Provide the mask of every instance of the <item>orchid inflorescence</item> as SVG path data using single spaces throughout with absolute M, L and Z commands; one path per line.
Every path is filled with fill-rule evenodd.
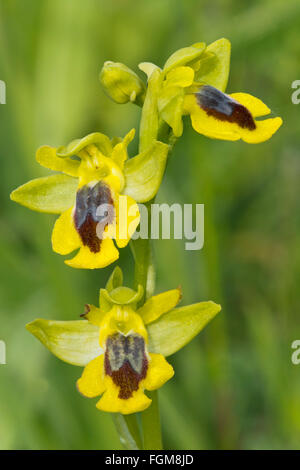
M 134 288 L 124 287 L 122 270 L 116 266 L 105 287 L 100 289 L 99 306 L 87 305 L 81 319 L 72 321 L 49 321 L 41 318 L 28 324 L 27 329 L 61 360 L 85 368 L 77 383 L 78 392 L 89 398 L 100 397 L 96 405 L 98 409 L 113 413 L 124 421 L 118 427 L 122 442 L 129 448 L 140 448 L 139 427 L 129 418 L 149 408 L 148 417 L 157 412 L 146 392 L 156 390 L 174 376 L 174 370 L 165 358 L 177 351 L 194 338 L 221 309 L 216 303 L 209 301 L 177 308 L 181 295 L 180 287 L 154 296 L 154 269 L 149 240 L 131 240 L 140 220 L 139 203 L 149 203 L 154 200 L 163 179 L 168 157 L 176 141 L 183 133 L 183 118 L 189 114 L 193 129 L 209 138 L 256 143 L 268 140 L 282 124 L 281 118 L 256 119 L 269 114 L 270 110 L 262 101 L 246 93 L 225 94 L 230 66 L 230 41 L 221 38 L 208 46 L 201 42 L 178 50 L 168 58 L 163 68 L 149 62 L 140 63 L 139 68 L 147 75 L 147 83 L 123 63 L 105 62 L 100 74 L 100 81 L 106 93 L 118 104 L 133 103 L 142 108 L 139 136 L 139 154 L 129 158 L 127 149 L 135 134 L 134 128 L 123 138 L 110 138 L 98 131 L 60 147 L 42 146 L 36 153 L 37 163 L 57 173 L 29 181 L 12 192 L 11 199 L 35 211 L 59 214 L 52 231 L 52 249 L 60 255 L 76 254 L 64 262 L 73 268 L 90 269 L 103 268 L 115 262 L 119 256 L 119 250 L 131 242 L 135 265 L 135 277 Z M 145 442 L 149 433 L 155 436 L 153 446 L 159 447 L 157 419 L 152 421 L 152 431 L 146 424 L 146 418 L 143 428 Z

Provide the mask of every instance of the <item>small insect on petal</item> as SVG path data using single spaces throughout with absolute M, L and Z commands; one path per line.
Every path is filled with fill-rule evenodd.
M 256 125 L 252 115 L 246 107 L 239 103 L 228 95 L 209 85 L 205 85 L 195 94 L 198 105 L 206 112 L 208 116 L 211 116 L 218 120 L 237 124 L 240 128 L 245 128 L 249 130 L 256 130 Z
M 108 206 L 113 208 L 113 201 L 110 189 L 105 183 L 100 182 L 92 186 L 86 185 L 79 189 L 76 196 L 76 204 L 74 216 L 74 221 L 76 229 L 80 236 L 84 246 L 88 246 L 91 252 L 96 253 L 100 251 L 101 242 L 101 238 L 99 238 L 99 227 L 97 228 L 98 223 L 102 224 L 101 231 L 103 233 L 107 225 L 113 222 L 114 211 L 107 211 L 106 216 L 102 215 L 99 215 L 99 207 L 103 205 Z
M 136 334 L 127 336 L 117 333 L 107 338 L 104 366 L 106 375 L 110 376 L 115 384 L 120 388 L 118 398 L 125 399 L 132 397 L 133 392 L 138 390 L 140 381 L 144 379 L 146 376 L 148 368 L 148 360 L 145 351 L 145 342 L 142 336 Z

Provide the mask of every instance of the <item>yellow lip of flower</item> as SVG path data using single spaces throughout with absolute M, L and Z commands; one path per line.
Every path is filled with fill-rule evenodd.
M 150 405 L 151 401 L 144 393 L 144 389 L 153 390 L 160 387 L 175 374 L 173 369 L 161 354 L 147 353 L 147 332 L 141 317 L 129 306 L 114 305 L 110 311 L 103 316 L 100 310 L 93 312 L 94 321 L 98 314 L 100 321 L 99 325 L 100 331 L 99 343 L 104 353 L 87 364 L 81 377 L 77 382 L 77 387 L 80 393 L 89 398 L 102 395 L 96 406 L 100 410 L 112 412 L 119 412 L 125 414 L 142 411 Z
M 83 320 L 71 321 L 52 321 L 39 319 L 27 325 L 27 329 L 35 336 L 55 355 L 62 360 L 71 364 L 84 367 L 83 373 L 77 382 L 77 387 L 81 394 L 90 398 L 101 396 L 96 406 L 101 410 L 125 414 L 138 412 L 147 408 L 152 402 L 143 392 L 159 388 L 174 375 L 174 370 L 165 358 L 177 351 L 194 338 L 215 315 L 221 310 L 220 306 L 212 302 L 203 302 L 175 309 L 181 298 L 181 288 L 173 289 L 151 297 L 138 309 L 137 304 L 144 294 L 141 286 L 135 291 L 123 286 L 123 275 L 121 269 L 116 266 L 104 289 L 100 289 L 100 308 L 90 305 L 86 306 Z
M 209 85 L 201 85 L 197 92 L 185 95 L 184 112 L 190 115 L 193 128 L 199 133 L 211 138 L 218 139 L 235 141 L 241 139 L 248 143 L 258 143 L 266 141 L 277 131 L 282 124 L 282 119 L 278 117 L 259 120 L 254 118 L 268 115 L 271 111 L 261 100 L 247 93 L 236 93 L 228 95 Z

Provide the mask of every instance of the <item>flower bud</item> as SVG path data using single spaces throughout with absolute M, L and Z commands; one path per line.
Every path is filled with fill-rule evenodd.
M 100 81 L 106 93 L 116 102 L 121 104 L 126 103 L 129 101 L 134 102 L 139 105 L 142 105 L 144 98 L 145 90 L 145 86 L 141 79 L 129 68 L 125 64 L 108 61 L 104 63 L 104 64 L 100 74 Z

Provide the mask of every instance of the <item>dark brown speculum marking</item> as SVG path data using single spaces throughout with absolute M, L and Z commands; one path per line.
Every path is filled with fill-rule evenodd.
M 248 129 L 249 130 L 256 130 L 256 125 L 252 115 L 247 108 L 233 99 L 228 95 L 213 87 L 208 85 L 201 86 L 200 92 L 195 93 L 197 102 L 202 109 L 206 112 L 208 116 L 213 116 L 216 120 L 225 121 L 232 123 L 236 123 L 239 127 Z
M 133 392 L 138 390 L 140 381 L 144 379 L 146 376 L 148 368 L 148 360 L 145 351 L 145 342 L 142 336 L 135 334 L 126 336 L 117 333 L 107 338 L 106 346 L 105 357 L 104 363 L 105 374 L 110 376 L 115 384 L 119 387 L 119 392 L 118 397 L 122 399 L 128 399 L 133 396 Z
M 76 203 L 74 217 L 74 223 L 84 246 L 88 246 L 91 252 L 96 253 L 100 251 L 101 241 L 96 230 L 99 223 L 102 224 L 100 231 L 103 233 L 105 228 L 108 224 L 113 222 L 113 218 L 112 211 L 108 211 L 105 215 L 99 215 L 99 207 L 105 204 L 112 208 L 113 208 L 113 199 L 109 188 L 104 182 L 100 182 L 91 187 L 87 185 L 79 189 L 76 196 Z

